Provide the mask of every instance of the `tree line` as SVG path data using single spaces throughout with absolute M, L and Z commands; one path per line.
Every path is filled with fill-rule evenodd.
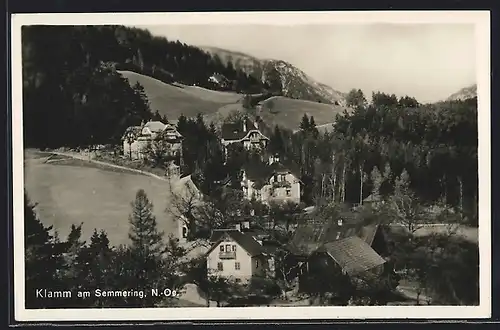
M 310 203 L 320 196 L 329 196 L 334 200 L 342 202 L 361 203 L 370 195 L 374 181 L 372 177 L 382 176 L 381 193 L 382 197 L 390 195 L 394 191 L 395 181 L 405 170 L 408 174 L 411 187 L 423 203 L 433 203 L 438 201 L 457 207 L 473 222 L 477 221 L 478 176 L 477 139 L 477 99 L 445 102 L 422 105 L 412 98 L 406 97 L 399 100 L 395 96 L 378 92 L 373 94 L 373 102 L 368 104 L 363 95 L 360 102 L 350 101 L 351 105 L 355 104 L 354 110 L 337 116 L 331 132 L 318 132 L 313 117 L 304 116 L 298 133 L 294 134 L 280 127 L 275 127 L 270 142 L 270 149 L 299 165 L 307 191 L 305 198 Z
M 117 143 L 128 126 L 139 125 L 142 120 L 147 120 L 153 117 L 143 88 L 139 85 L 131 87 L 117 70 L 130 70 L 151 76 L 167 82 L 177 81 L 186 84 L 193 84 L 210 88 L 208 78 L 215 72 L 221 73 L 234 82 L 233 90 L 244 92 L 262 92 L 263 85 L 260 81 L 234 68 L 230 62 L 225 66 L 217 56 L 212 56 L 198 48 L 186 45 L 178 41 L 170 41 L 165 38 L 152 36 L 147 30 L 117 26 L 25 26 L 22 30 L 23 96 L 23 105 L 25 141 L 26 146 L 49 148 L 65 146 L 73 147 Z
M 82 240 L 82 225 L 72 225 L 67 239 L 61 239 L 51 226 L 45 226 L 34 210 L 36 204 L 32 204 L 25 193 L 25 278 L 26 308 L 97 307 L 142 307 L 175 306 L 174 297 L 157 296 L 151 295 L 151 289 L 158 289 L 161 293 L 166 288 L 182 293 L 183 278 L 189 271 L 188 262 L 182 258 L 186 256 L 187 251 L 179 245 L 177 239 L 170 236 L 166 237 L 158 228 L 156 219 L 152 212 L 153 206 L 143 190 L 139 190 L 136 195 L 129 218 L 129 244 L 117 246 L 111 245 L 106 232 L 95 229 L 88 242 Z M 117 291 L 144 290 L 147 294 L 143 297 L 132 295 L 128 297 L 99 297 L 93 293 L 98 289 L 102 291 Z M 37 292 L 38 288 L 50 291 L 71 291 L 71 297 L 52 299 L 43 299 Z M 84 298 L 76 296 L 79 291 L 90 291 L 91 295 Z

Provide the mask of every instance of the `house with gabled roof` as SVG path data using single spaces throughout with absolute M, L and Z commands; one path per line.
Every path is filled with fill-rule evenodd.
M 248 150 L 253 149 L 264 149 L 268 146 L 269 138 L 262 133 L 262 128 L 260 123 L 251 120 L 247 117 L 246 117 L 239 121 L 234 123 L 224 123 L 221 128 L 221 142 L 226 148 L 229 144 L 240 143 Z
M 250 200 L 253 199 L 260 201 L 266 204 L 273 202 L 281 203 L 286 202 L 293 202 L 299 204 L 301 200 L 302 192 L 302 183 L 299 177 L 298 171 L 294 171 L 291 166 L 285 166 L 280 160 L 278 156 L 270 156 L 269 162 L 252 162 L 245 164 L 242 173 L 242 179 L 241 184 L 244 197 Z
M 386 260 L 379 255 L 373 248 L 363 240 L 356 236 L 352 236 L 323 244 L 310 255 L 307 263 L 309 268 L 308 272 L 315 272 L 314 266 L 319 263 L 326 263 L 337 269 L 343 274 L 352 277 L 379 276 L 383 273 Z
M 300 268 L 298 275 L 303 286 L 307 275 L 318 271 L 318 267 L 328 266 L 338 270 L 339 274 L 350 276 L 378 276 L 387 271 L 392 271 L 386 261 L 388 253 L 388 242 L 386 238 L 386 232 L 381 224 L 375 223 L 368 224 L 354 220 L 345 221 L 341 218 L 326 220 L 310 219 L 299 225 L 296 230 L 288 248 L 294 256 Z
M 155 138 L 161 134 L 161 135 L 164 140 L 170 147 L 169 149 L 171 154 L 179 153 L 182 148 L 182 136 L 173 125 L 169 124 L 170 123 L 165 124 L 160 121 L 149 121 L 145 123 L 144 122 L 139 126 L 132 126 L 126 129 L 122 137 L 123 147 L 123 152 L 124 156 L 134 160 L 146 158 L 147 148 Z
M 209 274 L 215 274 L 219 276 L 235 278 L 242 282 L 246 282 L 253 277 L 261 277 L 274 276 L 274 258 L 262 244 L 263 243 L 259 241 L 250 233 L 246 233 L 236 229 L 218 229 L 213 231 L 210 241 L 212 245 L 206 254 L 207 270 Z
M 314 215 L 309 215 L 310 218 L 298 225 L 290 242 L 289 249 L 298 256 L 306 257 L 322 245 L 327 243 L 350 237 L 358 237 L 374 249 L 378 253 L 383 256 L 386 256 L 388 252 L 388 241 L 386 237 L 387 234 L 383 226 L 377 223 L 372 223 L 368 224 L 361 222 L 342 218 L 325 220 L 314 219 Z

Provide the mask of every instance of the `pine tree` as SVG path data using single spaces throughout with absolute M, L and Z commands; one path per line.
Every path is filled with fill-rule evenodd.
M 117 283 L 113 276 L 111 265 L 113 254 L 113 252 L 109 245 L 109 240 L 106 233 L 102 230 L 99 233 L 95 228 L 93 234 L 90 239 L 90 244 L 82 250 L 80 260 L 84 266 L 82 279 L 86 290 L 94 290 L 98 288 L 103 289 L 120 289 L 120 283 Z M 93 299 L 91 298 L 87 305 L 99 307 L 113 306 L 117 301 L 113 298 L 114 301 L 101 297 Z
M 163 239 L 164 233 L 158 230 L 156 219 L 153 213 L 153 205 L 149 200 L 144 190 L 140 189 L 136 194 L 135 200 L 132 204 L 132 212 L 129 218 L 130 225 L 129 236 L 131 243 L 129 249 L 131 258 L 129 261 L 132 272 L 132 278 L 129 279 L 128 285 L 145 288 L 147 287 L 152 289 L 157 288 L 161 289 L 164 284 L 164 273 L 170 271 L 164 268 L 164 264 L 163 255 L 165 251 L 165 245 Z M 131 299 L 131 305 L 152 306 L 155 304 L 155 297 L 149 297 L 144 299 Z
M 72 224 L 70 232 L 65 243 L 66 247 L 66 252 L 64 258 L 65 265 L 63 275 L 63 277 L 67 279 L 67 284 L 66 284 L 71 291 L 76 292 L 82 289 L 85 289 L 84 275 L 85 263 L 81 259 L 81 254 L 85 246 L 85 241 L 81 241 L 82 229 L 83 224 L 76 226 Z M 80 299 L 73 299 L 72 304 L 80 304 L 85 302 Z M 72 298 L 77 298 L 73 296 Z
M 308 117 L 307 114 L 304 114 L 303 116 L 299 127 L 301 131 L 307 132 L 309 130 L 310 126 L 310 122 Z
M 311 133 L 314 138 L 318 138 L 319 132 L 317 128 L 315 123 L 314 116 L 311 116 L 309 120 L 309 127 L 308 129 L 310 133 Z
M 41 299 L 36 297 L 36 290 L 42 288 L 50 290 L 66 289 L 63 284 L 63 280 L 59 271 L 64 269 L 63 250 L 61 245 L 56 242 L 55 237 L 51 235 L 52 226 L 45 227 L 37 217 L 34 208 L 36 206 L 31 204 L 25 193 L 24 208 L 25 222 L 24 220 L 25 234 L 25 303 L 26 308 L 44 308 L 57 306 L 58 301 L 50 299 Z

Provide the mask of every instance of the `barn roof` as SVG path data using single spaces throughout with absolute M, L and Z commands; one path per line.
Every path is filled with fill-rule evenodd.
M 384 264 L 385 260 L 371 248 L 369 244 L 368 244 L 360 238 L 355 236 L 350 237 L 323 244 L 316 252 L 326 252 L 349 276 L 356 276 L 374 268 Z
M 353 222 L 339 225 L 337 219 L 331 219 L 328 221 L 322 221 L 310 219 L 309 221 L 305 221 L 298 226 L 296 230 L 289 246 L 292 252 L 299 254 L 310 254 L 317 248 L 323 244 L 351 237 L 358 237 L 366 243 L 371 246 L 373 242 L 379 226 L 378 224 L 366 224 Z

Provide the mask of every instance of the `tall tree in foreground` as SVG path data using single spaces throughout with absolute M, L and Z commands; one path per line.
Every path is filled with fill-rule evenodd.
M 130 266 L 132 272 L 129 284 L 133 283 L 135 287 L 155 289 L 156 288 L 163 290 L 164 273 L 167 271 L 164 267 L 164 263 L 163 254 L 165 250 L 165 245 L 163 239 L 164 233 L 158 230 L 157 225 L 156 218 L 153 213 L 153 205 L 149 200 L 144 190 L 140 189 L 136 194 L 135 200 L 132 204 L 132 212 L 129 218 L 130 226 L 129 236 L 131 243 L 129 248 Z M 130 303 L 143 307 L 155 305 L 155 297 L 149 296 L 143 299 L 137 299 Z
M 53 226 L 45 227 L 37 217 L 34 209 L 35 205 L 32 205 L 25 193 L 24 207 L 25 219 L 24 223 L 25 231 L 25 308 L 40 308 L 55 307 L 58 301 L 65 301 L 62 299 L 57 300 L 51 299 L 41 299 L 36 297 L 36 289 L 45 288 L 49 290 L 56 290 L 63 289 L 62 280 L 58 272 L 63 268 L 64 262 L 62 255 L 63 251 L 50 232 Z
M 86 290 L 92 290 L 106 288 L 113 288 L 120 289 L 117 285 L 116 280 L 112 277 L 115 275 L 120 276 L 112 272 L 111 264 L 114 253 L 109 244 L 109 240 L 106 233 L 102 230 L 98 232 L 95 228 L 92 236 L 91 236 L 89 245 L 84 247 L 80 253 L 80 257 L 81 263 L 84 267 L 81 274 L 82 283 L 85 283 Z M 116 302 L 116 298 L 107 299 L 102 297 L 93 297 L 85 299 L 92 299 L 87 305 L 95 307 L 104 307 L 111 306 Z

